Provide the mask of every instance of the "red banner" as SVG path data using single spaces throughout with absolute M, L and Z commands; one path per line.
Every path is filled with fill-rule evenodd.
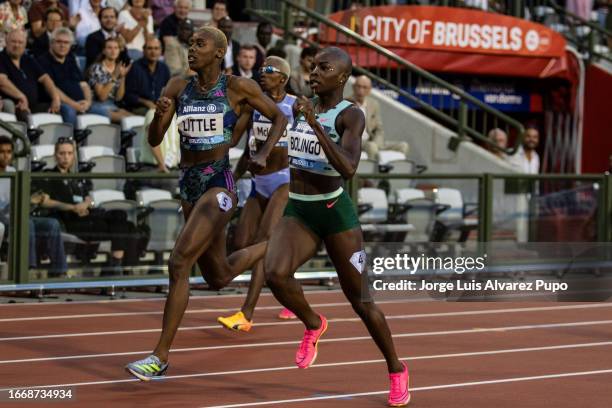
M 482 11 L 456 8 L 424 6 L 380 6 L 330 14 L 329 18 L 355 31 L 366 38 L 386 48 L 399 48 L 499 55 L 562 58 L 565 54 L 566 41 L 561 35 L 542 25 L 516 18 Z M 341 35 L 336 36 L 336 31 L 322 28 L 321 36 L 323 41 L 330 43 L 346 43 L 347 39 Z

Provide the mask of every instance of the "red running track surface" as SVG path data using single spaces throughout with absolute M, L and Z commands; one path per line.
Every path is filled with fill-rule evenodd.
M 192 298 L 174 345 L 166 380 L 145 383 L 133 379 L 122 369 L 126 363 L 144 357 L 155 345 L 161 324 L 163 299 L 44 304 L 0 305 L 0 394 L 7 399 L 7 389 L 18 387 L 72 387 L 75 399 L 50 406 L 73 407 L 243 407 L 269 406 L 290 407 L 385 407 L 388 383 L 384 361 L 361 323 L 338 291 L 325 291 L 306 294 L 315 309 L 328 317 L 331 326 L 320 344 L 317 364 L 307 370 L 298 370 L 293 363 L 294 354 L 303 331 L 302 323 L 277 321 L 275 317 L 281 308 L 269 294 L 262 295 L 253 330 L 249 334 L 229 332 L 216 324 L 217 316 L 233 312 L 243 301 L 239 296 L 204 297 Z M 612 401 L 612 303 L 478 303 L 412 302 L 390 300 L 378 303 L 387 316 L 399 355 L 408 363 L 411 373 L 412 407 L 526 408 L 531 407 L 611 408 Z M 37 406 L 42 403 L 13 404 L 2 400 L 0 407 Z

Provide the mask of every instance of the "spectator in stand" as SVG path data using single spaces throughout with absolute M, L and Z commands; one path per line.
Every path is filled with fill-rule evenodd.
M 4 95 L 11 99 L 0 99 L 0 103 L 2 106 L 2 112 L 13 113 L 13 114 L 18 110 L 26 112 L 30 112 L 28 99 L 23 92 L 22 92 L 11 82 L 6 74 L 0 72 L 0 92 Z
M 152 15 L 154 22 L 154 27 L 159 27 L 163 20 L 174 12 L 174 8 L 175 0 L 151 0 L 150 6 L 152 11 Z
M 129 5 L 127 0 L 106 0 L 106 6 L 114 8 L 117 12 L 118 13 L 122 12 L 121 11 L 129 8 Z
M 110 118 L 112 122 L 120 123 L 121 119 L 132 114 L 124 109 L 119 108 L 117 104 L 122 100 L 125 94 L 125 78 L 131 67 L 131 64 L 127 65 L 119 60 L 120 48 L 119 42 L 117 38 L 107 38 L 103 51 L 97 62 L 91 65 L 88 72 L 88 83 L 93 90 L 94 96 L 94 102 L 92 105 L 92 109 Z
M 508 158 L 508 162 L 518 170 L 527 174 L 539 174 L 540 164 L 540 159 L 536 150 L 539 144 L 539 132 L 534 126 L 528 126 L 525 132 L 523 143 L 516 153 Z
M 589 21 L 591 20 L 591 13 L 593 10 L 593 0 L 566 0 L 566 7 L 567 11 L 576 15 L 577 15 L 583 19 Z
M 237 59 L 237 63 L 234 67 L 232 73 L 233 75 L 240 76 L 252 79 L 259 83 L 260 76 L 258 71 L 254 71 L 255 60 L 256 56 L 256 50 L 254 46 L 250 45 L 243 45 L 240 49 Z
M 170 71 L 170 76 L 183 76 L 188 74 L 190 70 L 187 57 L 188 57 L 189 41 L 194 31 L 193 23 L 190 19 L 180 20 L 178 27 L 178 33 L 177 37 L 166 37 L 164 59 Z
M 34 37 L 30 49 L 31 53 L 35 56 L 38 57 L 49 51 L 51 36 L 54 30 L 63 26 L 62 14 L 59 9 L 53 8 L 46 11 L 45 16 L 45 30 L 39 37 Z
M 44 217 L 39 217 L 35 216 L 30 218 L 29 223 L 29 266 L 33 268 L 37 267 L 38 260 L 43 258 L 43 252 L 50 260 L 49 277 L 60 277 L 66 273 L 67 267 L 63 241 L 61 235 L 61 229 L 60 224 L 56 219 Z M 5 178 L 0 180 L 0 223 L 8 230 L 10 219 L 10 208 L 11 186 L 9 180 Z M 15 172 L 15 168 L 10 165 L 12 161 L 13 151 L 13 143 L 11 139 L 6 136 L 0 136 L 0 173 L 9 172 Z M 45 197 L 42 193 L 34 192 L 31 198 L 31 204 L 35 206 L 41 204 Z
M 609 157 L 609 166 L 607 172 L 612 174 L 612 153 Z
M 134 63 L 127 76 L 126 93 L 125 92 L 124 102 L 126 109 L 137 115 L 145 115 L 149 109 L 155 109 L 157 100 L 159 99 L 162 90 L 166 85 L 170 78 L 170 72 L 166 64 L 160 60 L 161 54 L 161 43 L 157 37 L 149 37 L 145 44 L 144 51 L 144 57 Z
M 502 130 L 498 128 L 495 128 L 488 132 L 488 138 L 493 144 L 502 149 L 506 149 L 508 142 L 508 137 L 506 133 Z M 491 153 L 503 160 L 507 160 L 507 156 L 504 152 L 494 148 L 490 147 L 489 150 Z
M 48 215 L 58 219 L 62 222 L 68 233 L 73 234 L 86 241 L 111 240 L 111 257 L 109 263 L 115 273 L 121 265 L 135 265 L 139 258 L 139 236 L 133 223 L 127 220 L 127 215 L 124 211 L 92 212 L 93 203 L 84 182 L 74 179 L 49 179 L 35 187 L 45 193 L 45 198 L 40 206 L 49 210 Z M 56 165 L 50 172 L 69 174 L 74 165 L 75 161 L 75 146 L 71 138 L 60 138 L 55 146 L 55 157 Z
M 213 4 L 211 10 L 211 20 L 208 24 L 218 28 L 218 24 L 221 19 L 228 16 L 227 6 L 227 2 L 224 0 L 216 0 Z
M 240 44 L 236 41 L 232 39 L 233 31 L 233 22 L 229 16 L 224 16 L 218 23 L 218 28 L 225 34 L 227 41 L 228 46 L 227 47 L 225 57 L 222 63 L 222 68 L 226 70 L 226 73 L 231 73 L 236 65 L 237 61 L 238 54 L 240 49 Z
M 293 70 L 288 84 L 289 88 L 289 93 L 299 96 L 304 96 L 308 98 L 312 97 L 314 95 L 310 87 L 310 74 L 315 55 L 317 54 L 317 49 L 314 47 L 308 47 L 303 49 L 300 56 L 300 66 L 298 70 Z
M 0 71 L 6 73 L 8 78 L 28 99 L 29 110 L 33 113 L 40 112 L 50 112 L 55 113 L 59 112 L 60 106 L 60 96 L 52 80 L 49 75 L 45 73 L 36 60 L 25 54 L 26 36 L 25 32 L 21 30 L 17 30 L 10 32 L 7 36 L 7 46 L 0 54 Z M 51 99 L 51 103 L 41 101 L 39 90 L 39 84 L 42 84 L 45 89 L 47 94 Z M 26 114 L 30 112 L 18 109 L 16 113 L 19 119 L 27 122 Z M 14 100 L 15 104 L 19 107 L 19 100 Z
M 68 8 L 62 3 L 57 0 L 38 0 L 33 3 L 28 13 L 28 18 L 31 28 L 31 33 L 34 38 L 39 37 L 44 33 L 45 29 L 44 23 L 47 10 L 54 9 L 59 9 L 63 23 L 67 24 L 71 29 L 75 28 L 79 21 L 78 15 L 75 15 L 69 18 Z
M 282 59 L 286 59 L 287 55 L 287 54 L 283 48 L 283 47 L 278 46 L 274 46 L 267 51 L 266 58 L 269 57 L 274 56 L 278 57 Z
M 75 35 L 79 47 L 84 48 L 87 37 L 101 28 L 99 14 L 102 9 L 101 4 L 103 0 L 82 0 L 79 8 L 77 12 L 80 17 L 80 20 L 76 27 Z
M 161 21 L 159 32 L 159 37 L 162 41 L 165 50 L 165 48 L 169 40 L 174 39 L 178 36 L 178 27 L 180 22 L 187 19 L 191 6 L 191 0 L 176 0 L 174 7 L 174 13 L 169 15 Z
M 117 31 L 117 22 L 118 12 L 112 7 L 103 7 L 99 13 L 99 17 L 101 29 L 87 36 L 85 48 L 86 50 L 86 63 L 87 67 L 94 63 L 101 54 L 103 50 L 105 40 L 109 38 L 115 38 L 119 35 Z M 121 53 L 119 59 L 123 61 L 128 60 L 127 51 L 124 49 Z
M 118 30 L 126 41 L 126 45 L 128 50 L 128 54 L 132 60 L 136 60 L 142 57 L 145 40 L 148 35 L 152 35 L 154 31 L 153 23 L 153 19 L 151 15 L 151 11 L 147 4 L 148 0 L 128 0 L 130 8 L 119 13 L 118 22 L 120 27 Z
M 370 96 L 372 88 L 371 80 L 367 76 L 363 75 L 357 77 L 353 85 L 353 94 L 347 99 L 353 102 L 364 112 L 366 125 L 362 137 L 362 148 L 368 154 L 368 158 L 376 160 L 379 150 L 391 150 L 398 151 L 406 155 L 410 146 L 405 142 L 385 142 L 382 121 L 380 114 L 380 107 L 377 101 Z
M 256 36 L 259 43 L 255 44 L 257 53 L 256 57 L 255 70 L 258 72 L 261 67 L 262 66 L 267 53 L 267 50 L 272 47 L 272 40 L 273 28 L 271 24 L 267 22 L 260 22 L 257 27 Z
M 85 81 L 74 56 L 70 51 L 74 41 L 74 36 L 68 28 L 62 27 L 55 30 L 52 37 L 50 50 L 38 60 L 43 69 L 48 73 L 56 86 L 60 95 L 61 103 L 60 111 L 64 122 L 71 123 L 76 129 L 77 115 L 88 112 L 92 105 L 92 93 L 90 88 Z
M 9 0 L 0 4 L 0 49 L 5 47 L 5 37 L 7 33 L 11 31 L 23 29 L 28 22 L 27 11 L 22 5 L 22 0 Z

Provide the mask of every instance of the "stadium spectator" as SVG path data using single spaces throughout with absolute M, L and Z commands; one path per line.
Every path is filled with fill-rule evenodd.
M 39 36 L 32 38 L 32 42 L 30 48 L 31 53 L 35 56 L 38 57 L 49 51 L 51 36 L 54 30 L 63 26 L 62 16 L 60 10 L 56 8 L 45 11 L 45 31 Z
M 28 18 L 30 25 L 31 33 L 34 38 L 41 36 L 45 31 L 46 12 L 51 9 L 59 9 L 62 22 L 68 25 L 71 29 L 75 28 L 79 20 L 78 15 L 74 15 L 69 19 L 68 7 L 58 0 L 38 0 L 31 4 L 28 14 Z
M 254 69 L 256 54 L 256 50 L 254 46 L 250 45 L 245 45 L 240 48 L 237 59 L 237 63 L 234 67 L 232 71 L 233 75 L 240 76 L 252 79 L 259 83 L 259 72 L 255 71 Z
M 105 7 L 100 10 L 99 15 L 101 29 L 87 36 L 85 48 L 86 52 L 86 63 L 87 67 L 94 63 L 101 54 L 104 47 L 104 43 L 107 38 L 115 38 L 119 35 L 117 31 L 117 22 L 118 12 L 112 7 Z M 123 61 L 129 59 L 125 50 L 125 49 L 121 53 L 119 59 Z
M 528 174 L 538 174 L 540 166 L 540 159 L 536 150 L 539 144 L 539 131 L 534 127 L 531 126 L 526 129 L 524 137 L 523 144 L 516 153 L 508 158 L 509 163 L 521 172 Z
M 224 68 L 228 74 L 232 72 L 237 63 L 237 60 L 240 48 L 240 44 L 236 41 L 232 39 L 233 31 L 233 22 L 229 16 L 224 16 L 218 23 L 218 27 L 225 35 L 227 40 L 228 48 L 227 46 L 225 57 L 222 63 L 222 68 Z
M 371 80 L 367 76 L 363 75 L 356 78 L 353 87 L 353 94 L 348 99 L 358 105 L 364 113 L 366 124 L 362 138 L 362 147 L 370 159 L 376 159 L 379 150 L 392 150 L 407 154 L 409 146 L 406 142 L 385 142 L 382 121 L 380 114 L 380 107 L 377 101 L 370 96 L 372 88 Z
M 583 19 L 589 21 L 591 20 L 591 13 L 593 10 L 593 0 L 566 0 L 566 8 L 569 12 L 579 16 Z
M 276 45 L 275 46 L 269 49 L 266 54 L 266 57 L 276 56 L 282 59 L 286 59 L 287 55 L 287 54 L 283 48 L 283 47 Z
M 43 254 L 50 259 L 50 267 L 48 271 L 50 277 L 59 277 L 66 273 L 67 267 L 60 225 L 56 219 L 44 217 L 31 217 L 29 221 L 29 265 L 33 268 L 37 267 L 38 260 L 43 258 Z M 10 219 L 10 208 L 11 186 L 10 181 L 5 178 L 0 180 L 0 223 L 8 230 Z M 13 144 L 11 139 L 6 136 L 0 136 L 0 173 L 11 172 L 15 172 L 15 169 L 10 165 L 12 161 L 13 151 Z M 35 206 L 41 204 L 44 200 L 46 196 L 36 191 L 31 197 L 31 204 Z
M 289 82 L 289 92 L 297 96 L 304 96 L 309 98 L 314 96 L 310 86 L 310 75 L 311 69 L 317 50 L 315 47 L 308 47 L 303 49 L 300 56 L 300 66 L 298 70 L 293 70 Z
M 175 8 L 175 0 L 151 0 L 150 7 L 152 11 L 152 15 L 154 22 L 154 27 L 159 27 L 163 20 L 174 12 Z
M 186 19 L 179 21 L 177 37 L 166 37 L 164 59 L 170 71 L 171 76 L 181 75 L 185 75 L 189 72 L 188 55 L 189 41 L 194 31 L 193 22 L 189 19 Z
M 99 17 L 99 14 L 102 9 L 101 4 L 103 0 L 82 0 L 77 14 L 80 16 L 80 20 L 76 27 L 75 33 L 77 42 L 80 47 L 84 47 L 87 37 L 101 28 Z
M 127 220 L 127 214 L 123 211 L 116 210 L 106 211 L 99 209 L 92 209 L 93 203 L 92 199 L 88 194 L 86 183 L 75 179 L 48 179 L 35 187 L 45 193 L 47 197 L 42 203 L 42 207 L 48 210 L 48 215 L 58 219 L 62 222 L 68 233 L 73 234 L 86 241 L 111 241 L 111 257 L 108 264 L 116 271 L 120 265 L 135 265 L 139 257 L 139 235 L 133 223 Z M 75 149 L 74 142 L 69 138 L 60 138 L 56 144 L 54 154 L 56 165 L 50 172 L 69 174 L 75 163 Z
M 507 149 L 508 139 L 506 132 L 498 128 L 495 128 L 488 132 L 488 138 L 493 144 L 502 149 Z M 506 160 L 508 156 L 504 152 L 494 148 L 490 148 L 490 152 L 501 159 Z
M 129 8 L 129 5 L 127 0 L 106 0 L 106 6 L 114 8 L 117 12 L 118 13 L 122 12 L 121 11 Z
M 23 29 L 28 22 L 27 11 L 22 5 L 22 0 L 9 0 L 0 4 L 0 49 L 5 48 L 5 37 L 8 32 L 15 30 Z
M 217 27 L 220 20 L 228 16 L 227 6 L 227 2 L 224 0 L 215 0 L 211 8 L 211 20 L 208 24 Z
M 41 56 L 38 61 L 43 69 L 49 74 L 59 92 L 61 101 L 60 112 L 64 122 L 71 123 L 76 129 L 76 122 L 77 114 L 86 113 L 90 108 L 92 104 L 92 93 L 81 72 L 76 62 L 74 55 L 70 51 L 74 41 L 74 36 L 68 28 L 62 27 L 55 30 L 52 36 L 50 51 Z
M 26 95 L 22 92 L 11 82 L 6 74 L 0 72 L 0 93 L 13 99 L 0 99 L 3 112 L 14 113 L 18 110 L 26 112 L 29 112 L 29 103 Z
M 102 112 L 114 122 L 119 123 L 123 117 L 131 116 L 131 113 L 121 108 L 117 105 L 123 98 L 125 94 L 125 78 L 132 65 L 127 65 L 119 60 L 120 49 L 118 39 L 114 38 L 108 38 L 105 42 L 104 48 L 99 60 L 90 67 L 88 73 L 88 83 L 92 89 L 94 94 L 94 102 L 91 109 L 97 112 Z
M 255 70 L 257 73 L 262 66 L 268 50 L 273 46 L 272 41 L 273 28 L 271 24 L 267 22 L 262 22 L 257 25 L 256 37 L 258 41 L 255 45 L 257 53 L 256 56 Z
M 163 89 L 170 78 L 170 72 L 166 64 L 160 60 L 161 54 L 161 43 L 159 39 L 155 37 L 150 37 L 146 42 L 144 48 L 144 57 L 135 62 L 127 75 L 125 96 L 123 100 L 126 108 L 136 115 L 145 115 L 149 109 L 154 109 Z
M 118 18 L 119 32 L 126 41 L 126 46 L 128 50 L 128 54 L 132 60 L 136 60 L 142 57 L 145 40 L 148 35 L 152 35 L 154 31 L 153 20 L 151 14 L 151 10 L 148 6 L 148 0 L 127 0 L 131 8 L 121 11 Z
M 180 22 L 187 20 L 191 5 L 191 0 L 176 0 L 174 7 L 174 13 L 171 14 L 164 18 L 160 25 L 159 32 L 159 37 L 162 41 L 164 48 L 167 46 L 168 41 L 178 36 L 178 27 Z
M 60 106 L 60 96 L 52 80 L 49 75 L 45 73 L 36 60 L 25 54 L 26 36 L 25 32 L 21 30 L 17 30 L 10 32 L 7 36 L 7 46 L 0 54 L 0 71 L 6 73 L 9 80 L 27 97 L 28 101 L 29 109 L 32 113 L 49 111 L 55 113 L 59 112 Z M 51 103 L 41 101 L 39 90 L 39 83 L 43 85 L 48 95 L 51 99 Z M 16 113 L 20 120 L 27 121 L 26 115 L 26 111 L 18 109 Z M 20 101 L 13 100 L 18 106 Z
M 608 173 L 611 173 L 612 175 L 612 153 L 609 157 L 609 162 Z

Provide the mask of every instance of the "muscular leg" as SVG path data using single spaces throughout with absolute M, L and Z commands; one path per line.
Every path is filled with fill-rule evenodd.
M 363 271 L 360 273 L 350 260 L 352 255 L 362 250 L 362 233 L 359 228 L 331 235 L 324 240 L 328 253 L 337 271 L 342 290 L 356 312 L 363 321 L 376 344 L 383 354 L 387 363 L 389 372 L 403 372 L 403 367 L 398 359 L 390 332 L 384 315 L 367 293 L 367 287 L 362 286 L 362 273 L 366 273 L 365 256 L 363 264 Z
M 163 361 L 167 361 L 169 350 L 188 303 L 189 291 L 189 283 L 188 279 L 190 271 L 196 261 L 212 243 L 216 237 L 215 231 L 224 230 L 225 226 L 231 217 L 235 207 L 235 197 L 231 197 L 234 202 L 233 208 L 226 212 L 220 210 L 216 196 L 221 191 L 227 191 L 220 188 L 213 188 L 205 193 L 193 207 L 184 204 L 183 208 L 186 222 L 177 239 L 169 261 L 169 291 L 165 307 L 161 335 L 153 353 Z
M 244 248 L 253 243 L 256 235 L 258 224 L 262 214 L 263 208 L 257 197 L 249 197 L 246 202 L 245 206 L 243 208 L 236 228 L 232 245 L 235 250 Z
M 289 184 L 285 184 L 278 188 L 272 195 L 264 206 L 265 210 L 260 222 L 255 242 L 260 242 L 268 240 L 273 229 L 281 218 L 288 199 Z M 251 320 L 257 302 L 264 283 L 264 273 L 263 260 L 259 260 L 252 272 L 248 292 L 241 310 L 247 319 Z M 263 197 L 258 195 L 258 199 Z
M 305 324 L 306 328 L 311 330 L 320 328 L 321 320 L 318 314 L 311 309 L 304 296 L 301 286 L 294 277 L 296 269 L 315 254 L 319 241 L 315 235 L 296 219 L 291 217 L 283 217 L 276 226 L 268 242 L 268 249 L 264 261 L 266 282 L 279 302 L 284 306 L 296 314 L 299 319 Z

